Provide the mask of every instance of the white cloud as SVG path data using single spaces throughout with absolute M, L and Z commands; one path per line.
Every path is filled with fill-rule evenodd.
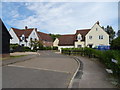
M 30 10 L 35 13 L 35 14 L 28 17 L 22 20 L 18 20 L 16 19 L 12 21 L 11 21 L 8 23 L 17 27 L 22 28 L 26 25 L 30 27 L 36 27 L 40 30 L 45 30 L 51 33 L 59 33 L 63 34 L 68 33 L 74 33 L 76 29 L 89 28 L 91 28 L 94 23 L 99 20 L 100 21 L 102 25 L 112 25 L 117 18 L 117 6 L 114 6 L 118 4 L 108 3 L 81 3 L 83 2 L 77 3 L 65 3 L 59 2 L 61 3 L 54 2 L 50 3 L 44 2 L 40 3 L 33 3 L 29 2 L 31 3 L 26 3 L 25 6 Z M 117 24 L 115 24 L 116 26 L 117 28 Z M 17 18 L 17 13 L 16 16 Z M 16 23 L 13 23 L 14 22 Z

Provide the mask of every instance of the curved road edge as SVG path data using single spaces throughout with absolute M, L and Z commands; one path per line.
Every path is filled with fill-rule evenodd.
M 78 58 L 74 56 L 75 57 L 70 57 L 77 61 L 78 65 L 78 67 L 73 76 L 69 84 L 68 88 L 78 88 L 79 83 L 78 80 L 76 84 L 75 79 L 80 79 L 82 77 L 83 71 L 83 65 L 82 61 Z

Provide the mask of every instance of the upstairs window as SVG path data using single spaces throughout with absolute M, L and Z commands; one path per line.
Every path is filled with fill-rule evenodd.
M 32 34 L 35 35 L 35 32 Z
M 82 40 L 82 39 L 81 35 L 78 35 L 77 38 L 77 40 Z
M 96 28 L 96 31 L 98 31 L 98 28 Z
M 26 37 L 22 36 L 22 40 L 25 40 L 25 38 Z
M 36 41 L 37 41 L 36 37 L 35 40 Z
M 92 39 L 92 36 L 89 36 L 89 39 Z
M 103 35 L 99 35 L 99 39 L 103 39 Z
M 30 41 L 32 41 L 32 38 L 30 38 Z

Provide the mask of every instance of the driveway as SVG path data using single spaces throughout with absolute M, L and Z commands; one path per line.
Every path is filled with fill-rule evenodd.
M 69 57 L 59 54 L 55 53 L 51 51 L 41 51 L 36 57 L 29 60 L 12 64 L 6 65 L 8 66 L 3 66 L 3 74 L 2 72 L 3 80 L 3 88 L 67 88 L 73 75 L 76 70 L 78 66 L 78 63 L 73 59 Z

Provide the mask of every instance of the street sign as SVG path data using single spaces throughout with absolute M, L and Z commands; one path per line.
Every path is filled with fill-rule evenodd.
M 113 59 L 111 59 L 111 61 L 117 64 L 119 62 L 117 60 Z

